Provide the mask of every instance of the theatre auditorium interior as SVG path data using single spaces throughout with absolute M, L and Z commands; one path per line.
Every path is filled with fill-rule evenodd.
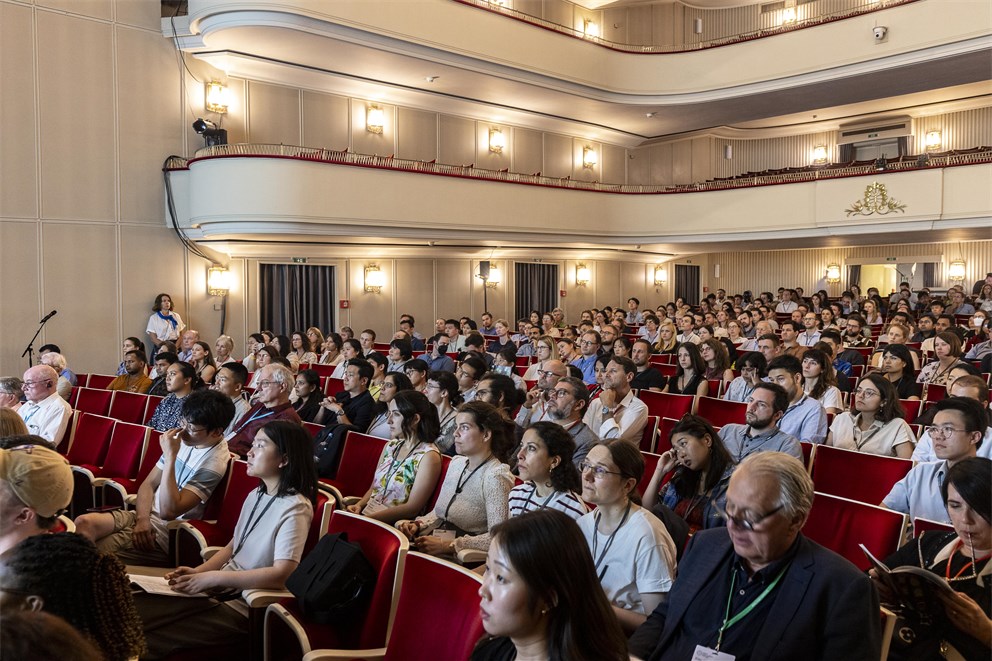
M 917 492 L 901 512 L 892 494 L 932 461 L 974 461 L 938 445 L 966 415 L 943 401 L 988 397 L 992 298 L 992 2 L 975 0 L 0 0 L 0 398 L 39 436 L 57 389 L 67 411 L 48 443 L 72 465 L 73 494 L 54 526 L 104 544 L 97 521 L 145 520 L 139 488 L 150 474 L 166 565 L 219 568 L 283 572 L 256 585 L 230 583 L 223 607 L 245 634 L 231 646 L 220 634 L 156 630 L 142 592 L 120 618 L 145 632 L 113 633 L 56 611 L 108 658 L 331 658 L 329 649 L 359 649 L 396 659 L 516 658 L 522 639 L 498 616 L 508 599 L 482 563 L 509 565 L 514 515 L 570 506 L 593 552 L 574 559 L 599 577 L 629 654 L 675 660 L 699 622 L 685 621 L 644 647 L 654 605 L 683 608 L 677 565 L 719 535 L 752 570 L 738 534 L 759 534 L 761 518 L 738 502 L 746 476 L 763 469 L 746 467 L 759 395 L 791 402 L 778 424 L 816 493 L 801 535 L 866 571 L 871 566 L 859 543 L 883 561 L 920 534 L 948 535 L 947 579 L 964 558 L 957 519 L 942 508 L 919 509 Z M 238 559 L 258 503 L 300 460 L 274 439 L 240 438 L 263 428 L 297 438 L 263 417 L 283 408 L 302 420 L 321 475 L 294 552 L 259 569 Z M 328 531 L 357 539 L 376 576 L 329 625 L 281 586 L 302 556 L 304 566 Z M 194 476 L 198 518 L 179 522 L 157 480 L 179 479 L 206 443 L 192 420 L 217 402 L 184 402 L 234 379 L 236 414 L 221 427 L 232 454 L 211 495 Z M 638 494 L 649 490 L 642 510 L 671 547 L 668 584 L 659 576 L 628 576 L 635 603 L 625 602 L 600 566 Z M 957 624 L 953 602 L 939 644 L 962 658 L 989 658 L 988 545 L 968 552 L 973 590 L 976 623 Z M 868 658 L 909 658 L 906 617 L 866 584 Z M 552 432 L 540 420 L 564 424 L 577 481 L 567 488 L 536 470 L 527 441 Z M 730 499 L 691 467 L 685 435 L 729 447 Z M 428 477 L 405 485 L 403 517 L 372 513 L 400 464 L 428 445 Z M 486 484 L 507 484 L 498 507 L 477 491 L 473 525 L 451 521 L 458 497 L 483 465 Z M 809 402 L 819 409 L 820 429 L 787 428 L 789 414 Z M 675 497 L 690 472 L 712 517 Z M 471 455 L 486 420 L 490 410 L 515 429 L 482 433 L 491 454 Z M 825 643 L 851 632 L 816 630 L 818 645 L 857 659 L 859 648 Z M 3 452 L 0 498 L 24 460 Z M 763 652 L 729 627 L 726 642 L 756 660 Z M 634 477 L 617 506 L 602 483 Z M 581 451 L 572 426 L 582 419 L 597 443 Z M 284 449 L 277 469 L 262 460 L 266 443 Z M 14 622 L 17 640 L 52 622 Z M 989 529 L 987 501 L 966 536 Z M 615 437 L 639 447 L 632 460 L 610 445 Z M 765 658 L 788 659 L 789 633 L 782 640 Z M 903 408 L 864 403 L 881 392 Z M 276 555 L 293 545 L 272 531 Z M 426 424 L 438 438 L 415 445 Z M 572 640 L 555 649 L 600 648 Z M 459 401 L 483 401 L 463 414 Z

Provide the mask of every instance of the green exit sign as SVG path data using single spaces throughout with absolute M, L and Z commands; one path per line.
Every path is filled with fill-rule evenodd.
M 304 257 L 293 257 L 291 262 L 298 264 L 305 264 L 308 262 L 308 258 Z
M 888 262 L 896 262 L 898 258 L 894 257 L 887 257 L 886 260 Z

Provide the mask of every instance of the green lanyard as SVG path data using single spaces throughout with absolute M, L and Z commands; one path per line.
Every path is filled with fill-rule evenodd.
M 764 589 L 760 595 L 745 608 L 731 619 L 730 616 L 731 603 L 736 585 L 736 578 L 737 570 L 733 571 L 732 581 L 725 612 L 724 621 L 718 632 L 718 638 L 715 651 L 719 651 L 722 643 L 722 638 L 725 631 L 751 613 L 769 594 L 778 584 L 790 566 L 786 565 L 777 575 L 771 583 Z

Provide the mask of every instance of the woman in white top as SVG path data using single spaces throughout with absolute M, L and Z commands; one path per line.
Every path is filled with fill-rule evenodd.
M 882 375 L 875 372 L 864 376 L 858 381 L 854 391 L 851 412 L 843 412 L 833 420 L 826 443 L 831 446 L 868 453 L 911 459 L 915 443 L 912 430 L 902 417 L 903 413 L 894 386 Z
M 439 430 L 437 412 L 424 395 L 409 389 L 390 396 L 388 403 L 388 422 L 391 440 L 384 448 L 369 489 L 358 502 L 348 506 L 349 511 L 362 514 L 387 523 L 414 517 L 426 508 L 440 476 L 441 456 L 434 442 Z
M 413 390 L 413 386 L 406 374 L 401 372 L 393 372 L 386 375 L 373 414 L 372 422 L 366 432 L 369 435 L 385 439 L 396 438 L 393 434 L 393 427 L 389 417 L 389 403 L 399 392 Z M 435 436 L 430 442 L 434 441 Z
M 187 595 L 207 594 L 228 595 L 250 589 L 284 590 L 286 580 L 299 564 L 310 529 L 317 489 L 311 437 L 300 425 L 289 421 L 272 421 L 260 430 L 247 454 L 248 475 L 258 477 L 261 483 L 245 500 L 231 540 L 208 560 L 196 567 L 181 566 L 164 576 L 174 591 Z M 138 606 L 144 620 L 149 647 L 155 659 L 183 648 L 239 642 L 248 634 L 248 618 L 242 614 L 244 608 L 204 598 L 194 599 L 139 595 Z M 193 629 L 175 629 L 180 618 L 185 622 L 195 622 Z M 145 608 L 145 596 L 151 608 Z
M 742 334 L 742 330 L 739 323 L 735 320 L 729 320 L 727 324 L 727 337 L 735 346 L 739 346 L 747 341 L 747 338 Z
M 342 359 L 336 366 L 331 378 L 339 379 L 343 379 L 344 374 L 350 360 L 362 356 L 361 344 L 358 340 L 351 338 L 343 342 L 340 355 Z
M 514 424 L 492 405 L 481 401 L 472 401 L 461 406 L 458 410 L 454 445 L 458 454 L 450 463 L 434 510 L 425 516 L 409 521 L 399 521 L 396 527 L 411 539 L 418 551 L 439 556 L 451 556 L 464 549 L 489 550 L 490 529 L 508 517 L 508 496 L 514 480 L 506 463 L 515 443 Z
M 589 546 L 600 582 L 625 633 L 632 633 L 660 603 L 672 586 L 676 563 L 676 551 L 672 539 L 661 521 L 639 505 L 640 499 L 637 488 L 645 469 L 643 456 L 635 445 L 622 439 L 612 439 L 593 447 L 581 465 L 583 485 L 583 500 L 598 507 L 577 521 Z
M 214 357 L 215 363 L 218 368 L 225 364 L 237 362 L 232 355 L 234 344 L 233 338 L 227 335 L 221 335 L 215 340 L 214 353 Z
M 312 346 L 308 335 L 295 331 L 291 337 L 291 345 L 290 354 L 296 355 L 297 364 L 304 364 L 316 363 L 318 359 L 315 350 Z
M 537 362 L 531 364 L 526 371 L 523 377 L 525 381 L 535 381 L 538 377 L 537 372 L 544 369 L 543 364 L 549 360 L 559 360 L 560 358 L 556 342 L 550 335 L 541 335 L 537 341 L 535 351 Z
M 547 421 L 539 421 L 529 426 L 524 434 L 517 456 L 518 477 L 525 482 L 513 488 L 509 496 L 509 511 L 511 517 L 532 511 L 546 508 L 559 510 L 573 519 L 577 519 L 587 513 L 586 507 L 577 493 L 581 488 L 581 478 L 573 461 L 575 442 L 570 433 L 559 424 Z
M 841 393 L 837 385 L 836 372 L 828 356 L 818 349 L 813 348 L 807 350 L 802 357 L 802 366 L 804 381 L 804 389 L 807 395 L 821 403 L 826 413 L 836 415 L 844 409 Z
M 151 360 L 162 343 L 167 341 L 176 342 L 186 326 L 179 315 L 172 310 L 172 299 L 168 294 L 160 293 L 156 298 L 153 308 L 154 313 L 150 317 L 147 325 L 146 332 L 155 346 L 155 350 L 150 358 Z

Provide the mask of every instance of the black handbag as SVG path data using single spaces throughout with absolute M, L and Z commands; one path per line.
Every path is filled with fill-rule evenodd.
M 324 535 L 286 581 L 286 587 L 296 597 L 302 613 L 308 618 L 320 624 L 362 617 L 376 582 L 376 572 L 363 553 L 360 545 L 348 541 L 346 533 Z

